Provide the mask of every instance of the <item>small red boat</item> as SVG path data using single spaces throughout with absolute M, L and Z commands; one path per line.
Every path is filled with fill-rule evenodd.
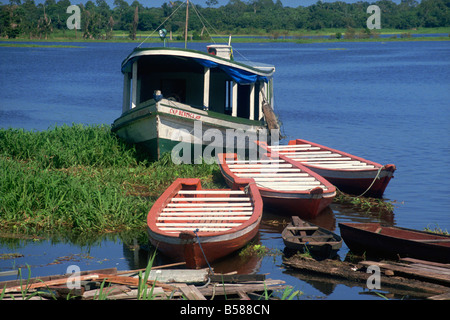
M 249 179 L 239 179 L 232 189 L 202 189 L 200 179 L 183 179 L 179 178 L 167 189 L 153 205 L 147 217 L 148 232 L 151 243 L 165 255 L 172 258 L 176 261 L 185 261 L 188 268 L 200 268 L 241 248 L 254 238 L 258 231 L 262 215 L 263 203 L 259 192 L 255 185 Z
M 341 235 L 344 241 L 351 251 L 355 253 L 365 253 L 395 258 L 402 257 L 408 257 L 445 263 L 450 263 L 450 236 L 423 231 L 397 227 L 381 225 L 380 223 L 339 223 Z
M 290 140 L 288 145 L 269 146 L 264 142 L 258 142 L 259 145 L 268 151 L 277 152 L 299 162 L 332 183 L 341 191 L 358 195 L 364 194 L 369 196 L 378 197 L 382 196 L 397 167 L 392 164 L 382 165 L 347 153 L 326 147 L 315 143 L 300 139 Z
M 236 154 L 232 153 L 218 155 L 220 169 L 228 185 L 233 186 L 240 178 L 253 178 L 259 190 L 263 199 L 264 204 L 273 207 L 277 213 L 287 215 L 295 215 L 304 218 L 313 218 L 331 203 L 336 194 L 336 189 L 331 183 L 300 164 L 282 155 L 271 157 L 269 153 L 265 159 L 255 160 L 238 160 Z

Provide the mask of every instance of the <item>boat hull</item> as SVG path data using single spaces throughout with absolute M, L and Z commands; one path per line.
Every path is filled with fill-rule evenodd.
M 298 190 L 284 191 L 268 188 L 258 185 L 259 190 L 265 206 L 271 208 L 274 213 L 281 215 L 290 216 L 295 215 L 306 219 L 310 219 L 315 217 L 322 211 L 331 204 L 336 194 L 335 189 L 330 183 L 321 177 L 318 177 L 323 184 L 327 186 L 326 192 L 325 190 L 319 187 L 309 189 L 302 191 Z M 238 179 L 234 173 L 229 168 L 226 164 L 227 159 L 237 159 L 237 155 L 227 154 L 219 155 L 219 166 L 226 183 L 231 187 L 233 187 Z M 282 160 L 289 161 L 286 157 L 281 156 Z M 304 172 L 309 170 L 303 168 Z
M 441 235 L 428 232 L 396 227 L 387 227 L 377 223 L 339 223 L 342 238 L 352 252 L 361 254 L 366 253 L 390 258 L 407 257 L 446 263 L 450 263 L 450 236 Z
M 331 204 L 334 198 L 334 194 L 327 196 L 320 193 L 316 195 L 301 196 L 297 194 L 278 193 L 267 189 L 259 189 L 265 206 L 269 207 L 275 214 L 288 216 L 297 215 L 307 219 L 311 219 L 315 217 L 327 207 Z
M 152 207 L 147 217 L 147 227 L 150 243 L 165 255 L 176 261 L 185 261 L 188 268 L 201 268 L 222 258 L 243 247 L 257 235 L 262 215 L 262 200 L 257 187 L 248 184 L 252 181 L 242 179 L 233 189 L 209 189 L 205 190 L 201 188 L 200 179 L 180 179 L 175 181 L 158 199 Z
M 375 197 L 382 197 L 391 179 L 392 179 L 395 168 L 385 166 L 378 175 L 378 170 L 367 170 L 359 172 L 331 170 L 305 165 L 310 169 L 326 179 L 340 190 L 346 193 L 359 195 L 367 191 L 364 195 Z
M 258 145 L 268 150 L 279 152 L 292 159 L 299 162 L 307 168 L 323 177 L 334 185 L 341 191 L 352 194 L 360 195 L 362 194 L 374 197 L 381 197 L 385 191 L 396 169 L 395 165 L 391 164 L 383 165 L 337 150 L 308 141 L 300 139 L 290 140 L 287 146 L 269 146 L 263 142 Z
M 188 105 L 163 99 L 158 102 L 151 100 L 133 109 L 127 111 L 113 123 L 112 130 L 121 138 L 130 143 L 136 144 L 144 148 L 148 152 L 151 159 L 156 160 L 161 158 L 165 153 L 174 151 L 174 155 L 179 155 L 180 159 L 190 163 L 199 157 L 208 160 L 215 157 L 217 153 L 225 152 L 224 148 L 230 148 L 230 143 L 227 144 L 227 137 L 231 142 L 231 150 L 248 156 L 251 147 L 256 154 L 256 146 L 253 141 L 259 139 L 270 140 L 266 127 L 259 121 L 250 120 L 198 109 Z M 238 143 L 234 144 L 236 136 Z
M 157 248 L 162 253 L 175 261 L 182 262 L 186 262 L 186 267 L 194 269 L 205 267 L 208 263 L 212 263 L 223 258 L 240 249 L 248 243 L 257 235 L 261 218 L 259 218 L 256 222 L 241 232 L 235 234 L 224 236 L 220 236 L 202 237 L 199 243 L 197 238 L 183 239 L 159 235 L 153 232 L 148 227 L 148 232 L 151 244 Z

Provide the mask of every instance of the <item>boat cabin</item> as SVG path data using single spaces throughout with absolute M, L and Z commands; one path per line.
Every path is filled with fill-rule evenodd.
M 264 99 L 273 107 L 273 73 L 276 69 L 270 65 L 251 63 L 241 63 L 234 60 L 231 45 L 209 45 L 206 52 L 176 48 L 137 48 L 122 62 L 122 72 L 124 76 L 124 86 L 123 113 L 140 106 L 152 99 L 158 100 L 163 98 L 181 103 L 195 108 L 258 121 L 263 118 L 262 106 Z

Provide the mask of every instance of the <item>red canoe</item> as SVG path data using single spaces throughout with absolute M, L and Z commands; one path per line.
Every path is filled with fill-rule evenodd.
M 289 141 L 288 145 L 269 146 L 264 142 L 259 142 L 259 145 L 268 151 L 280 153 L 306 166 L 329 181 L 342 191 L 345 192 L 359 195 L 365 192 L 365 195 L 376 197 L 382 196 L 396 168 L 393 164 L 382 165 L 347 153 L 326 147 L 306 140 L 297 139 Z
M 248 179 L 238 181 L 232 189 L 202 189 L 200 179 L 183 179 L 179 178 L 169 187 L 153 205 L 147 217 L 148 233 L 152 244 L 165 255 L 170 257 L 177 261 L 185 261 L 188 268 L 200 268 L 241 248 L 254 238 L 258 231 L 262 215 L 263 203 L 259 192 L 254 184 L 250 184 Z
M 269 153 L 267 159 L 253 160 L 238 160 L 236 154 L 230 153 L 228 154 L 218 154 L 219 166 L 224 177 L 228 185 L 232 186 L 241 178 L 253 178 L 259 190 L 265 205 L 273 207 L 277 213 L 287 215 L 295 215 L 305 218 L 313 218 L 331 203 L 336 193 L 336 189 L 331 183 L 300 164 L 286 157 L 281 155 L 275 158 L 271 158 Z
M 391 258 L 408 257 L 445 263 L 450 263 L 450 236 L 428 232 L 404 228 L 389 226 L 385 226 L 378 223 L 339 223 L 341 235 L 344 241 L 351 251 L 355 253 L 361 253 L 373 254 Z

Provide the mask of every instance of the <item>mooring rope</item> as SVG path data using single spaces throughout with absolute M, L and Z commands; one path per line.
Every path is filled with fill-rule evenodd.
M 356 197 L 361 197 L 365 195 L 371 188 L 375 182 L 378 178 L 382 170 L 383 168 L 384 170 L 384 166 L 381 166 L 378 171 L 377 174 L 370 185 L 361 195 L 360 195 Z
M 205 254 L 201 245 L 201 242 L 199 237 L 197 233 L 198 231 L 199 233 L 199 229 L 197 227 L 197 229 L 193 231 L 197 238 L 198 243 L 203 255 L 208 266 L 211 274 L 215 274 L 214 273 L 209 263 Z

